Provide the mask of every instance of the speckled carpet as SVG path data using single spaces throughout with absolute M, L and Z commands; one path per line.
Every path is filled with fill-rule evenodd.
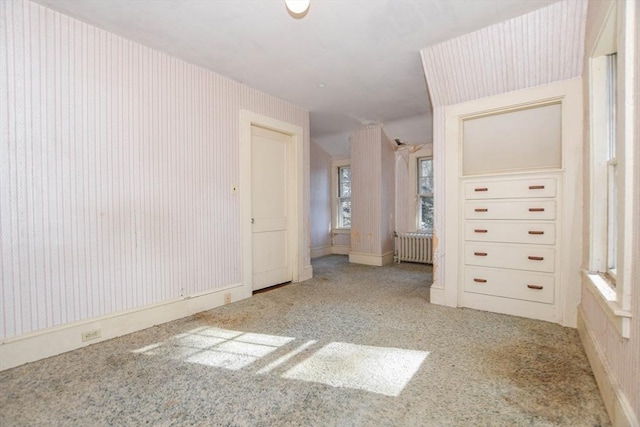
M 186 318 L 0 373 L 0 426 L 28 425 L 119 426 L 131 425 L 320 426 L 597 426 L 610 424 L 576 330 L 538 321 L 466 309 L 447 308 L 428 304 L 429 266 L 401 264 L 381 268 L 351 265 L 344 256 L 330 256 L 314 260 L 314 279 L 261 293 L 251 298 Z

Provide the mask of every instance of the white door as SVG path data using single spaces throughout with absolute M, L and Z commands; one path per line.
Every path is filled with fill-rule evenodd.
M 293 280 L 293 272 L 290 258 L 290 187 L 290 155 L 292 148 L 291 136 L 261 127 L 251 125 L 251 164 L 252 248 L 253 289 L 256 290 Z

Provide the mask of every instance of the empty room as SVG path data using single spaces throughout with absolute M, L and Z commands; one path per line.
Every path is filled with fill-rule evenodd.
M 227 426 L 640 426 L 640 2 L 629 0 L 0 0 L 0 426 L 220 425 Z

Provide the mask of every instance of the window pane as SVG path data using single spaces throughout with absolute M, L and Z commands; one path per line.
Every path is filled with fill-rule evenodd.
M 351 193 L 350 184 L 350 182 L 342 182 L 340 188 L 340 197 L 350 197 Z
M 433 175 L 432 166 L 432 159 L 421 159 L 419 169 L 421 178 L 422 177 L 431 176 Z
M 350 176 L 350 167 L 348 166 L 339 168 L 338 172 L 339 176 L 339 181 L 338 190 L 339 192 L 338 197 L 348 197 L 351 195 L 351 191 L 350 187 L 351 183 Z
M 418 170 L 419 180 L 418 184 L 419 188 L 418 192 L 421 194 L 429 193 L 433 193 L 433 164 L 432 159 L 419 159 Z
M 345 200 L 340 200 L 339 207 L 339 228 L 350 228 L 351 199 L 347 199 Z
M 607 206 L 607 270 L 616 270 L 617 228 L 617 169 L 616 165 L 610 165 L 608 172 L 608 183 Z
M 421 196 L 419 202 L 419 226 L 420 230 L 429 231 L 433 231 L 433 213 L 434 209 L 433 204 L 433 197 L 429 197 Z

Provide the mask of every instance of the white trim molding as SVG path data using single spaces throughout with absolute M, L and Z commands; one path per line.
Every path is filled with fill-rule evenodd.
M 194 314 L 221 306 L 225 303 L 225 296 L 229 297 L 230 301 L 237 301 L 245 298 L 242 284 L 236 284 L 231 286 L 148 306 L 63 325 L 7 339 L 0 341 L 0 371 L 19 366 L 31 362 L 60 354 L 100 342 L 132 333 L 157 325 L 183 318 Z M 89 331 L 98 331 L 98 338 L 83 343 L 82 334 Z
M 373 266 L 382 266 L 390 264 L 393 262 L 393 251 L 380 255 L 374 255 L 366 253 L 362 253 L 352 252 L 349 253 L 349 262 L 354 263 Z

